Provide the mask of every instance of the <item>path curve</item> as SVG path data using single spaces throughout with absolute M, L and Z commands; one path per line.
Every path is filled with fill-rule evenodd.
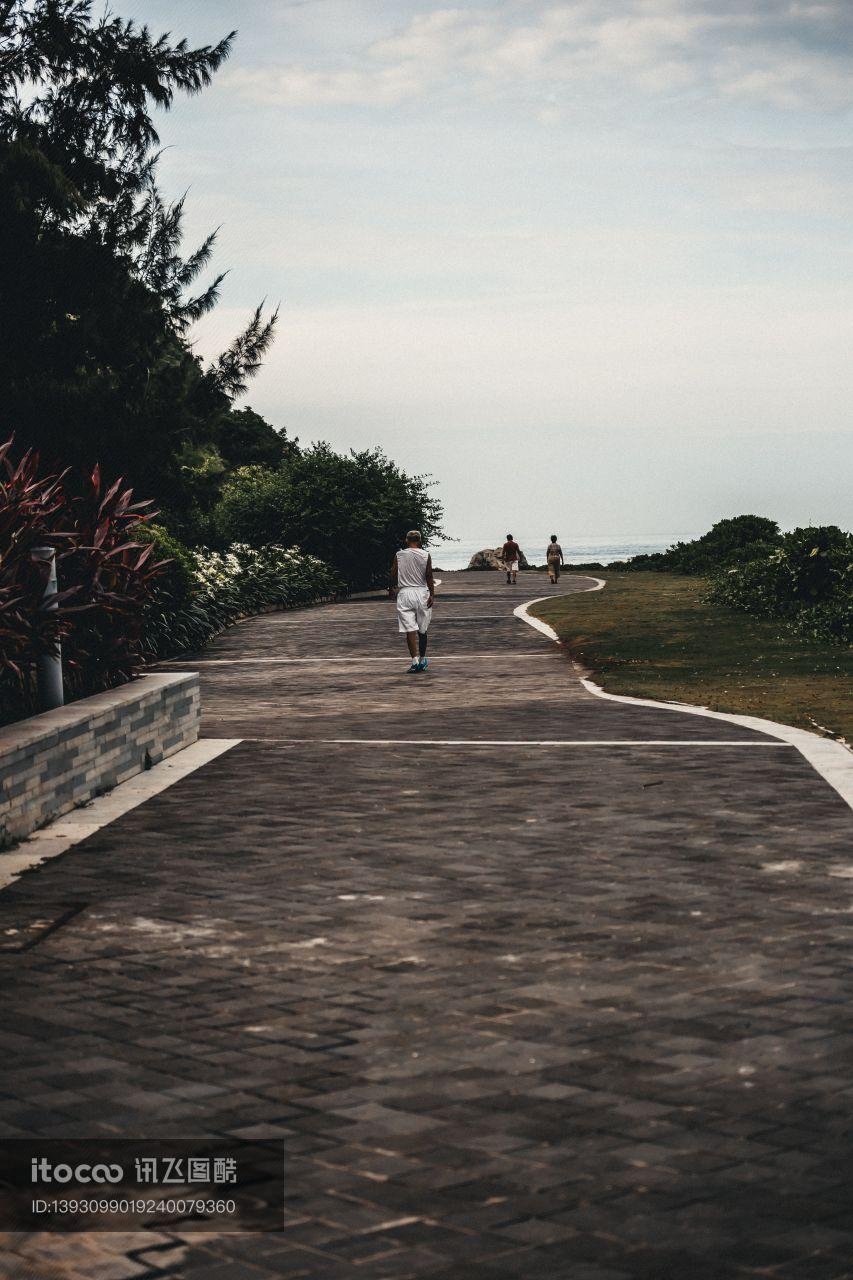
M 796 747 L 823 780 L 827 783 L 853 808 L 853 751 L 842 743 L 800 728 L 779 723 L 765 718 L 711 710 L 707 707 L 673 701 L 667 702 L 607 692 L 590 678 L 581 676 L 581 682 L 584 688 L 595 696 L 627 705 L 664 709 L 678 713 L 700 716 L 752 729 Z M 516 616 L 558 644 L 562 643 L 553 627 L 528 612 L 533 606 L 544 601 L 550 597 L 535 597 L 513 610 Z M 595 577 L 593 586 L 584 590 L 597 591 L 604 589 L 606 581 Z

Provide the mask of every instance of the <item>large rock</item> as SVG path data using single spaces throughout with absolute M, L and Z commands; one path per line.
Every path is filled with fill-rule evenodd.
M 468 566 L 468 570 L 502 570 L 504 566 L 501 558 L 501 547 L 493 549 L 483 549 L 472 556 Z M 519 561 L 519 566 L 522 570 L 530 567 L 522 551 Z

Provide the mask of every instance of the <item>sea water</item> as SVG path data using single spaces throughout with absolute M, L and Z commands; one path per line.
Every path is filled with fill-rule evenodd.
M 597 562 L 603 564 L 626 559 L 639 554 L 650 554 L 663 551 L 677 542 L 692 540 L 700 535 L 693 533 L 677 533 L 665 535 L 634 536 L 618 537 L 614 535 L 560 536 L 560 542 L 566 562 L 571 563 Z M 434 565 L 447 571 L 466 569 L 474 553 L 486 548 L 500 546 L 503 540 L 501 536 L 487 535 L 476 540 L 440 541 L 429 547 Z M 533 536 L 516 534 L 516 539 L 530 564 L 544 564 L 550 535 L 541 533 Z

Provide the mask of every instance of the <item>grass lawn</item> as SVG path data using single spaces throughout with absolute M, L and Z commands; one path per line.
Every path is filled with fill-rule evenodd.
M 785 633 L 779 624 L 763 621 L 702 601 L 705 582 L 697 578 L 656 573 L 612 574 L 603 590 L 563 597 L 534 606 L 531 612 L 551 625 L 576 658 L 584 664 L 607 692 L 685 702 L 718 710 L 759 716 L 823 733 L 853 743 L 853 649 L 813 643 Z

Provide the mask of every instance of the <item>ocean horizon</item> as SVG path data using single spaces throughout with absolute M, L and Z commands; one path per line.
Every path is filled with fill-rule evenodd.
M 677 542 L 691 540 L 701 535 L 691 532 L 663 535 L 638 536 L 594 535 L 560 539 L 565 560 L 570 563 L 598 562 L 604 564 L 642 554 L 651 554 L 663 551 Z M 442 540 L 429 547 L 435 567 L 450 571 L 467 568 L 471 557 L 480 550 L 500 545 L 497 540 L 488 538 L 481 539 Z M 533 564 L 543 564 L 551 534 L 540 534 L 532 536 L 516 535 L 516 539 L 529 562 Z

